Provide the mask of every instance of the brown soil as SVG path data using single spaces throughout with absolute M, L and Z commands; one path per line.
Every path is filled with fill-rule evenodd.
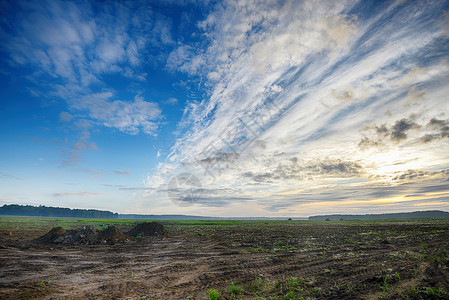
M 165 234 L 165 230 L 163 225 L 161 223 L 157 222 L 143 222 L 145 223 L 140 223 L 130 230 L 127 234 L 134 237 L 145 236 L 162 236 Z
M 168 227 L 164 237 L 147 237 L 131 240 L 126 243 L 93 245 L 87 244 L 50 244 L 29 242 L 37 237 L 31 231 L 17 230 L 11 235 L 0 231 L 0 299 L 143 299 L 206 299 L 209 289 L 217 289 L 224 299 L 232 299 L 229 290 L 231 281 L 243 289 L 237 299 L 256 299 L 261 296 L 270 299 L 283 299 L 291 290 L 297 300 L 301 297 L 312 299 L 406 299 L 448 299 L 449 273 L 449 221 L 436 221 L 381 223 L 361 223 L 339 222 L 305 223 L 291 221 L 283 224 L 262 223 L 226 226 L 210 226 Z M 54 229 L 46 236 L 51 240 L 65 235 L 62 229 Z M 111 227 L 112 235 L 121 234 Z M 85 228 L 85 233 L 90 232 L 90 228 Z
M 47 233 L 33 241 L 37 243 L 50 244 L 75 245 L 79 245 L 112 244 L 124 242 L 130 240 L 126 235 L 115 226 L 110 226 L 104 230 L 99 230 L 91 226 L 84 226 L 76 230 L 66 230 L 61 227 L 56 227 L 52 229 Z
M 145 222 L 137 224 L 137 225 L 125 234 L 120 229 L 113 225 L 103 230 L 99 230 L 91 226 L 84 226 L 76 230 L 66 230 L 61 227 L 56 227 L 52 229 L 47 233 L 33 241 L 37 243 L 48 244 L 75 245 L 85 245 L 108 244 L 116 244 L 130 241 L 134 237 L 163 236 L 166 232 L 163 225 L 157 222 Z

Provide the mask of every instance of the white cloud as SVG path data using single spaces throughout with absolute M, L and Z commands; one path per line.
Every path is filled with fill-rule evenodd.
M 61 112 L 59 116 L 59 120 L 62 122 L 68 122 L 72 121 L 74 117 L 69 113 L 64 111 L 62 112 Z
M 5 7 L 11 6 L 11 18 L 14 25 L 4 37 L 3 46 L 17 64 L 30 66 L 37 71 L 32 78 L 39 88 L 48 90 L 39 95 L 49 94 L 68 101 L 71 109 L 80 108 L 90 113 L 86 115 L 77 115 L 72 117 L 90 118 L 94 123 L 116 128 L 123 132 L 134 134 L 140 131 L 153 135 L 157 129 L 157 123 L 149 122 L 161 114 L 156 104 L 133 99 L 124 99 L 117 101 L 98 100 L 106 86 L 110 90 L 104 77 L 109 74 L 118 74 L 137 82 L 143 82 L 148 74 L 142 72 L 142 65 L 150 63 L 144 59 L 143 54 L 148 52 L 148 48 L 159 50 L 172 43 L 170 21 L 161 15 L 154 13 L 149 5 L 142 3 L 134 3 L 130 5 L 119 3 L 107 3 L 103 5 L 88 2 L 74 3 L 62 1 L 43 1 L 36 3 L 18 1 Z M 64 112 L 59 116 L 61 121 L 71 121 L 68 113 Z M 104 109 L 110 121 L 96 111 L 95 107 Z M 92 104 L 85 103 L 86 99 L 94 99 Z M 48 82 L 48 76 L 56 79 Z M 77 103 L 81 97 L 84 103 Z M 148 114 L 147 118 L 142 114 Z
M 141 132 L 152 135 L 156 134 L 157 125 L 154 121 L 160 117 L 161 111 L 157 103 L 147 102 L 140 96 L 136 96 L 133 102 L 127 102 L 119 100 L 111 100 L 115 97 L 112 92 L 102 92 L 104 93 L 93 94 L 85 96 L 77 101 L 70 104 L 75 110 L 87 111 L 90 117 L 106 127 L 116 128 L 125 133 L 134 134 Z
M 269 2 L 229 1 L 219 5 L 200 25 L 210 42 L 207 49 L 195 49 L 189 45 L 182 45 L 171 54 L 166 66 L 172 69 L 207 78 L 211 88 L 209 97 L 201 102 L 189 102 L 180 126 L 187 131 L 174 145 L 166 163 L 159 166 L 159 173 L 147 179 L 153 186 L 159 184 L 161 189 L 175 172 L 192 172 L 200 179 L 204 187 L 213 190 L 231 186 L 242 189 L 240 196 L 256 200 L 262 206 L 264 198 L 276 199 L 300 197 L 312 200 L 327 199 L 329 195 L 322 195 L 320 191 L 332 185 L 335 199 L 341 198 L 352 184 L 338 184 L 338 179 L 325 173 L 317 177 L 313 162 L 340 161 L 357 164 L 363 170 L 355 175 L 358 187 L 372 186 L 379 189 L 398 173 L 411 169 L 430 169 L 447 168 L 449 163 L 441 152 L 449 141 L 441 139 L 434 144 L 423 144 L 420 139 L 425 132 L 419 131 L 409 133 L 409 138 L 398 143 L 391 141 L 388 151 L 370 150 L 369 154 L 358 147 L 365 126 L 375 123 L 393 126 L 398 121 L 413 114 L 422 125 L 435 116 L 449 118 L 449 108 L 444 96 L 449 90 L 443 82 L 448 78 L 447 55 L 442 52 L 438 44 L 444 33 L 432 19 L 432 15 L 440 13 L 441 2 L 432 5 L 391 3 L 379 8 L 378 15 L 357 17 L 357 1 L 321 2 L 311 1 Z M 285 179 L 286 170 L 273 171 L 280 166 L 289 166 L 292 158 L 299 158 L 301 174 L 316 174 L 307 180 L 300 180 L 299 176 Z M 416 67 L 426 70 L 409 75 Z M 252 138 L 263 142 L 263 147 L 258 147 Z M 268 103 L 275 103 L 275 108 L 267 111 Z M 409 22 L 410 13 L 414 15 L 413 22 Z M 251 171 L 254 176 L 241 175 Z M 388 22 L 380 21 L 388 17 Z
M 168 99 L 163 102 L 164 104 L 169 105 L 174 105 L 178 104 L 178 99 L 173 97 L 172 97 Z

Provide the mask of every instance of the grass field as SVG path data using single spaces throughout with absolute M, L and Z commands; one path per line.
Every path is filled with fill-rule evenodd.
M 0 217 L 0 299 L 52 298 L 103 299 L 118 298 L 141 299 L 380 299 L 449 299 L 449 220 L 363 221 L 266 221 L 210 220 L 190 221 L 178 220 L 162 221 L 167 230 L 167 236 L 142 238 L 115 245 L 43 245 L 32 241 L 56 226 L 73 229 L 90 224 L 100 229 L 114 224 L 125 232 L 142 220 L 10 217 Z

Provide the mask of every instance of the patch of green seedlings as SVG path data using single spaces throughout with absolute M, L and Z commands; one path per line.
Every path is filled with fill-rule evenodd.
M 419 293 L 419 290 L 415 287 L 410 287 L 408 290 L 404 291 L 400 294 L 401 298 L 406 299 L 410 299 L 410 297 L 415 297 L 415 295 Z
M 214 231 L 212 230 L 204 230 L 202 231 L 198 230 L 194 232 L 199 236 L 210 236 L 214 234 Z
M 441 249 L 437 251 L 435 251 L 433 255 L 424 255 L 424 258 L 439 265 L 441 264 L 445 265 L 445 264 L 449 263 L 449 250 L 445 249 Z
M 278 243 L 278 247 L 276 247 L 269 251 L 270 253 L 285 252 L 294 252 L 298 251 L 298 248 L 294 246 L 288 244 L 288 243 L 283 245 L 279 245 L 279 241 Z
M 280 252 L 294 252 L 298 251 L 298 248 L 287 243 L 288 244 L 283 244 L 283 243 L 279 241 L 273 249 L 267 249 L 260 246 L 247 249 L 243 250 L 242 253 L 270 253 L 274 254 Z
M 384 294 L 387 294 L 389 290 L 389 284 L 387 279 L 386 278 L 386 277 L 383 278 L 383 282 L 380 286 L 381 291 L 382 290 Z
M 36 285 L 43 287 L 44 287 L 50 284 L 52 282 L 48 280 L 44 280 L 40 282 Z
M 208 294 L 209 300 L 217 300 L 219 299 L 221 295 L 218 291 L 214 289 L 210 289 Z
M 229 290 L 231 297 L 231 299 L 235 299 L 238 294 L 239 296 L 242 292 L 242 288 L 238 286 L 236 286 L 234 282 L 231 282 Z
M 256 277 L 254 281 L 250 287 L 250 292 L 255 295 L 258 296 L 260 296 L 264 294 L 269 284 L 269 279 L 265 280 L 261 277 L 263 276 L 258 276 L 260 277 Z
M 399 273 L 397 272 L 393 274 L 387 274 L 383 276 L 383 282 L 380 286 L 380 288 L 382 291 L 382 295 L 380 296 L 381 298 L 389 293 L 391 283 L 392 284 L 398 282 L 401 278 Z
M 259 246 L 260 247 L 252 248 L 251 248 L 247 250 L 246 249 L 247 253 L 265 253 L 269 251 L 268 249 L 265 249 Z M 244 251 L 245 253 L 245 250 Z
M 351 282 L 346 282 L 344 285 L 345 292 L 350 295 L 356 295 L 357 293 L 355 284 Z
M 305 285 L 304 281 L 301 280 L 296 277 L 289 277 L 287 281 L 289 290 L 288 291 L 286 295 L 284 296 L 284 300 L 286 300 L 303 299 L 303 295 L 304 291 L 303 288 Z
M 437 287 L 427 287 L 424 289 L 424 293 L 430 296 L 437 297 L 448 297 L 449 295 L 449 293 Z
M 422 288 L 416 287 L 410 287 L 409 289 L 405 291 L 400 294 L 402 298 L 406 299 L 423 298 L 423 294 L 426 295 L 424 298 L 428 298 L 429 296 L 432 298 L 445 298 L 449 297 L 449 293 L 446 291 L 437 287 L 426 287 Z
M 336 275 L 338 272 L 337 270 L 333 269 L 324 269 L 324 273 L 328 273 L 332 276 Z

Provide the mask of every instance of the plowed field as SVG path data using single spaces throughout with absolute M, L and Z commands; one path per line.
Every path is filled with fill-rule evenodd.
M 294 221 L 241 222 L 234 225 L 197 225 L 193 226 L 165 223 L 166 237 L 144 237 L 113 245 L 53 245 L 39 244 L 31 241 L 52 228 L 28 229 L 15 228 L 14 232 L 3 226 L 0 233 L 0 299 L 34 298 L 55 299 L 71 298 L 78 299 L 206 299 L 215 292 L 222 299 L 329 299 L 437 299 L 449 299 L 449 221 L 437 220 L 433 221 L 357 222 L 342 221 L 322 222 Z

